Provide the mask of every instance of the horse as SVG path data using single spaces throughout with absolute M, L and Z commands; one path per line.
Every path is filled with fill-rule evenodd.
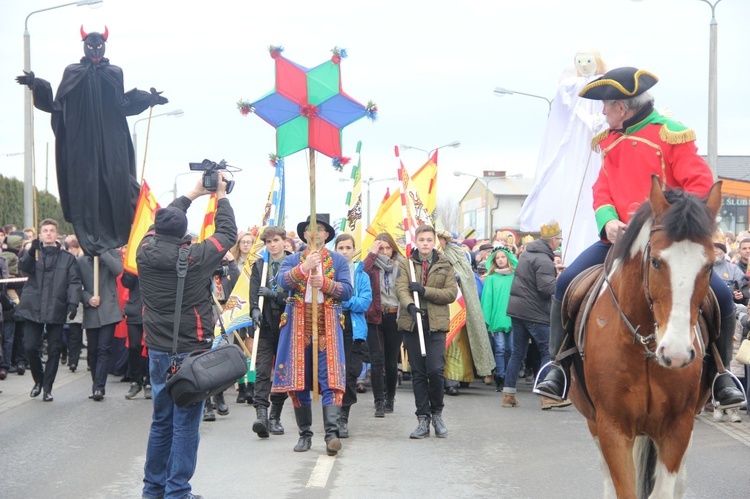
M 686 486 L 685 458 L 691 443 L 695 416 L 703 409 L 711 390 L 702 364 L 707 342 L 696 325 L 707 295 L 714 257 L 712 239 L 721 202 L 721 182 L 715 183 L 704 201 L 693 195 L 680 191 L 663 192 L 658 177 L 653 176 L 648 202 L 643 203 L 615 244 L 610 267 L 604 267 L 605 279 L 586 322 L 585 354 L 575 359 L 571 375 L 570 398 L 587 421 L 589 430 L 599 449 L 606 497 L 630 498 L 641 497 L 682 497 Z

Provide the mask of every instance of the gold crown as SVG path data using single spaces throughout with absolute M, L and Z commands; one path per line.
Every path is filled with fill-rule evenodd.
M 557 221 L 552 220 L 546 224 L 541 226 L 541 237 L 547 239 L 557 236 L 561 233 L 560 227 Z
M 522 244 L 524 244 L 524 245 L 534 241 L 534 240 L 533 236 L 529 235 L 527 235 L 521 239 Z
M 722 231 L 717 231 L 714 235 L 713 241 L 714 243 L 718 243 L 726 245 L 726 235 L 721 232 Z

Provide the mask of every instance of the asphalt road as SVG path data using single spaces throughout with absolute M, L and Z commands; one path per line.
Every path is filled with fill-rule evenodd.
M 407 381 L 397 392 L 395 412 L 382 419 L 373 418 L 372 393 L 361 394 L 359 403 L 353 407 L 350 420 L 351 438 L 343 440 L 344 448 L 336 458 L 326 457 L 320 407 L 314 407 L 313 448 L 305 454 L 291 451 L 298 438 L 290 401 L 281 418 L 288 433 L 261 441 L 249 430 L 255 415 L 253 407 L 234 403 L 234 393 L 227 393 L 231 414 L 212 423 L 202 423 L 197 473 L 192 480 L 194 492 L 211 499 L 259 497 L 350 498 L 355 497 L 432 498 L 601 498 L 602 484 L 597 452 L 582 418 L 573 407 L 541 412 L 540 402 L 523 380 L 518 381 L 520 408 L 501 408 L 501 395 L 479 382 L 461 390 L 460 396 L 446 398 L 444 416 L 450 432 L 447 439 L 410 440 L 408 436 L 416 424 L 411 386 Z M 88 399 L 91 379 L 85 369 L 73 374 L 61 365 L 52 404 L 29 398 L 32 377 L 12 374 L 0 386 L 0 447 L 3 457 L 0 467 L 0 498 L 139 498 L 151 410 L 149 400 L 125 400 L 128 384 L 110 376 L 105 400 L 99 404 Z M 743 423 L 713 423 L 710 414 L 698 416 L 688 466 L 688 498 L 745 498 L 750 488 L 750 419 L 743 411 Z

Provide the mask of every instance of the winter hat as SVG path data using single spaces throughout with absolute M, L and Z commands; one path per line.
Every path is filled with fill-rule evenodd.
M 6 244 L 9 249 L 16 252 L 20 251 L 23 244 L 23 237 L 15 235 L 9 235 L 6 240 Z
M 172 236 L 180 238 L 184 237 L 187 231 L 187 218 L 185 213 L 179 209 L 174 207 L 169 206 L 156 211 L 154 224 L 155 232 L 159 234 Z
M 473 249 L 476 244 L 476 239 L 471 238 L 469 239 L 464 239 L 462 243 L 463 244 L 464 244 L 468 247 L 470 251 L 473 251 Z

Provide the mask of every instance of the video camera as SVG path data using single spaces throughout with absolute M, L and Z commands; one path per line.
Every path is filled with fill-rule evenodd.
M 189 162 L 190 171 L 203 171 L 202 184 L 205 189 L 212 192 L 216 191 L 218 187 L 218 175 L 219 171 L 230 172 L 240 171 L 240 169 L 227 164 L 225 160 L 222 160 L 218 163 L 205 159 L 199 163 Z M 235 184 L 235 180 L 229 180 L 225 178 L 223 179 L 226 184 L 226 194 L 230 194 Z

